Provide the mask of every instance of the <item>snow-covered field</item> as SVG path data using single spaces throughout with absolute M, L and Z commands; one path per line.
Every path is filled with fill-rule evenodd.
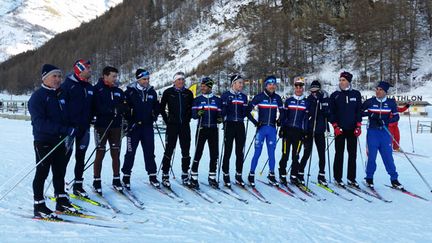
M 416 199 L 385 187 L 384 183 L 389 183 L 387 175 L 379 158 L 375 181 L 377 190 L 393 203 L 385 203 L 375 199 L 370 203 L 339 190 L 343 195 L 354 199 L 350 202 L 343 200 L 313 185 L 312 189 L 327 200 L 319 202 L 309 198 L 304 202 L 285 195 L 262 184 L 257 184 L 258 188 L 272 204 L 266 204 L 259 201 L 235 187 L 233 188 L 249 201 L 247 205 L 202 186 L 211 195 L 221 200 L 222 204 L 210 204 L 185 189 L 177 183 L 173 183 L 173 189 L 191 204 L 186 206 L 175 201 L 149 187 L 147 183 L 148 179 L 144 167 L 142 152 L 138 149 L 132 177 L 132 187 L 136 194 L 145 204 L 146 209 L 140 211 L 127 201 L 116 195 L 105 183 L 104 194 L 121 210 L 134 213 L 131 215 L 118 215 L 117 218 L 127 222 L 112 221 L 108 222 L 86 219 L 91 222 L 119 226 L 126 229 L 109 229 L 63 223 L 55 223 L 35 221 L 11 214 L 20 207 L 26 208 L 22 213 L 32 214 L 32 192 L 31 185 L 34 171 L 13 191 L 0 202 L 0 212 L 2 216 L 0 231 L 0 242 L 133 242 L 267 242 L 400 242 L 426 242 L 432 240 L 431 203 Z M 13 177 L 6 186 L 4 183 L 17 173 L 27 167 L 24 172 L 34 165 L 34 155 L 30 122 L 4 119 L 0 119 L 0 174 L 1 196 L 13 184 L 18 181 L 19 177 Z M 396 164 L 400 175 L 400 180 L 407 188 L 432 200 L 432 196 L 412 167 L 402 155 L 395 155 Z M 432 141 L 430 133 L 414 134 L 415 153 L 432 156 L 428 143 Z M 432 181 L 431 158 L 412 157 L 412 160 L 428 181 Z M 400 123 L 402 140 L 401 145 L 406 151 L 412 152 L 408 119 L 404 116 Z M 206 147 L 199 171 L 201 181 L 206 181 L 208 168 L 208 152 Z M 108 155 L 104 162 L 102 180 L 110 184 L 112 172 Z M 76 203 L 107 217 L 112 212 L 77 201 Z M 157 165 L 159 165 L 163 152 L 159 137 L 155 135 Z M 174 164 L 174 172 L 180 176 L 180 151 L 178 147 Z M 363 163 L 359 153 L 358 160 L 358 181 L 364 177 Z M 317 173 L 317 154 L 313 153 L 312 180 L 315 180 Z M 66 181 L 72 180 L 74 159 L 68 167 Z M 253 148 L 245 163 L 244 174 L 249 171 Z M 91 183 L 92 171 L 88 170 L 85 174 L 86 188 Z M 257 175 L 267 157 L 264 150 L 257 169 Z M 254 133 L 254 129 L 250 125 L 246 145 L 250 143 Z M 364 153 L 365 133 L 361 137 L 362 150 Z M 275 155 L 277 159 L 281 157 L 280 144 Z M 149 221 L 143 224 L 133 223 L 147 218 Z M 330 146 L 330 155 L 333 160 L 334 147 Z M 233 155 L 231 162 L 231 171 L 235 168 Z M 87 157 L 94 147 L 92 140 Z M 412 118 L 412 125 L 416 124 L 417 118 Z M 49 201 L 48 205 L 53 209 L 54 205 Z M 191 125 L 194 132 L 196 122 Z M 192 142 L 191 154 L 195 150 Z M 265 179 L 267 168 L 261 179 Z

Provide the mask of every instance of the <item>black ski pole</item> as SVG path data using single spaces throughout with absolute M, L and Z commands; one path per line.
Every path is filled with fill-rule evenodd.
M 155 126 L 159 135 L 161 142 L 164 152 L 165 154 L 166 149 L 159 127 L 156 121 L 155 122 L 154 121 L 155 125 Z M 174 180 L 176 178 L 172 168 L 173 159 L 171 157 L 170 166 L 170 171 L 173 176 Z M 157 173 L 158 175 L 162 166 L 162 161 L 161 164 L 159 167 L 158 173 Z
M 386 131 L 391 137 L 394 142 L 398 145 L 400 149 L 403 153 L 412 166 L 421 178 L 423 181 L 427 186 L 431 193 L 432 191 L 432 189 L 430 185 L 423 176 L 411 160 L 405 152 L 400 146 L 400 145 L 396 140 L 392 134 L 390 132 L 386 126 L 385 125 L 383 126 Z
M 90 155 L 86 161 L 85 160 L 84 167 L 85 167 L 84 172 L 88 167 L 86 168 L 87 165 L 90 160 L 97 149 L 101 142 L 105 136 L 107 132 L 111 126 L 114 120 L 115 119 L 112 119 L 107 127 L 101 137 L 97 143 L 96 147 L 95 147 Z M 75 181 L 75 178 L 73 179 L 67 183 L 65 184 L 68 185 L 69 185 Z M 93 164 L 92 162 L 91 165 Z
M 317 105 L 316 103 L 315 113 L 313 129 L 312 133 L 311 150 L 309 161 L 308 169 L 308 173 L 307 177 L 306 186 L 308 187 L 309 180 L 310 174 L 310 170 L 312 161 L 313 151 L 313 146 L 315 138 L 316 121 L 317 117 L 317 113 L 319 105 L 320 105 L 319 100 L 318 98 L 317 101 Z
M 50 151 L 34 166 L 16 183 L 4 194 L 0 197 L 0 201 L 8 195 L 11 191 L 15 189 L 17 185 L 23 181 L 30 173 L 50 155 L 65 141 L 67 137 L 65 137 Z M 21 171 L 14 176 L 12 178 L 16 177 L 17 175 L 21 173 Z M 25 169 L 29 166 L 27 166 L 23 169 Z M 4 184 L 0 187 L 2 187 L 6 184 Z

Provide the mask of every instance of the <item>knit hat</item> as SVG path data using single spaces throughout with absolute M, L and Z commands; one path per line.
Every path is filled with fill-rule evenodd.
M 51 74 L 57 72 L 61 74 L 63 72 L 60 69 L 55 66 L 51 64 L 44 64 L 42 67 L 41 76 L 42 80 L 43 80 Z
M 294 86 L 299 85 L 304 86 L 305 84 L 305 78 L 303 77 L 295 77 L 294 80 Z
M 203 84 L 209 87 L 210 88 L 212 88 L 214 84 L 214 81 L 209 77 L 205 77 L 201 79 L 201 84 Z
M 269 76 L 267 76 L 264 82 L 266 86 L 269 84 L 274 83 L 272 84 L 277 84 L 277 80 L 275 76 L 271 75 Z
M 232 84 L 236 81 L 240 80 L 244 80 L 243 79 L 240 75 L 236 74 L 237 75 L 232 75 L 230 78 L 230 83 Z
M 341 77 L 345 78 L 348 82 L 351 82 L 353 77 L 354 76 L 350 73 L 345 71 L 341 73 L 340 76 Z
M 312 81 L 312 82 L 309 89 L 311 92 L 315 92 L 320 90 L 321 89 L 321 85 L 319 81 L 317 80 L 316 80 Z
M 180 79 L 185 79 L 185 74 L 182 72 L 177 72 L 173 77 L 174 81 Z
M 380 81 L 377 86 L 378 89 L 378 87 L 381 88 L 387 93 L 390 87 L 393 87 L 391 84 L 385 81 Z
M 77 60 L 74 64 L 74 73 L 78 76 L 79 76 L 81 72 L 82 72 L 89 67 L 90 67 L 90 61 L 88 60 L 82 59 Z
M 150 77 L 150 73 L 148 71 L 144 69 L 139 68 L 136 70 L 135 77 L 136 75 L 136 80 L 138 80 L 144 78 L 148 78 Z

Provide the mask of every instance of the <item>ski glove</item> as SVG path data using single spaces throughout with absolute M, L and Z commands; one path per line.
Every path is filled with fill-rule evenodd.
M 198 116 L 201 117 L 204 115 L 205 111 L 203 110 L 198 110 L 197 113 Z
M 354 130 L 354 134 L 357 138 L 358 137 L 361 135 L 361 122 L 359 122 L 358 121 L 357 126 Z
M 334 133 L 336 137 L 340 135 L 342 135 L 343 131 L 338 125 L 337 123 L 333 123 L 332 125 L 334 129 Z
M 282 138 L 284 137 L 285 129 L 286 128 L 281 127 L 278 134 L 279 137 Z

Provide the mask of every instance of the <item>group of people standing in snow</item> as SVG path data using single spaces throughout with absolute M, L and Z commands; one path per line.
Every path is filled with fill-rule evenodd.
M 249 121 L 255 126 L 254 143 L 255 149 L 247 179 L 250 186 L 255 186 L 255 172 L 265 141 L 267 149 L 269 168 L 268 180 L 270 184 L 287 183 L 304 184 L 304 172 L 315 143 L 319 159 L 318 183 L 326 185 L 325 166 L 326 136 L 330 135 L 329 123 L 333 127 L 335 139 L 334 180 L 337 185 L 344 186 L 342 179 L 345 142 L 347 143 L 348 159 L 347 184 L 358 187 L 356 179 L 357 141 L 362 132 L 362 116 L 369 117 L 367 138 L 368 160 L 365 180 L 368 186 L 373 187 L 373 177 L 376 167 L 376 157 L 379 150 L 394 187 L 401 187 L 392 156 L 392 138 L 387 127 L 399 119 L 396 101 L 385 97 L 391 84 L 381 81 L 376 87 L 376 96 L 362 103 L 360 92 L 351 87 L 352 73 L 342 72 L 339 79 L 339 89 L 329 96 L 322 88 L 320 82 L 315 80 L 308 87 L 310 94 L 306 97 L 305 90 L 306 84 L 304 78 L 299 77 L 294 80 L 294 93 L 284 101 L 276 92 L 278 85 L 276 76 L 268 76 L 264 82 L 264 91 L 258 94 L 250 101 L 243 92 L 244 80 L 240 75 L 230 76 L 231 88 L 219 97 L 212 92 L 214 81 L 208 76 L 200 80 L 201 95 L 194 98 L 193 93 L 185 87 L 185 73 L 177 72 L 173 78 L 173 85 L 165 90 L 159 103 L 156 91 L 150 84 L 150 73 L 144 69 L 136 69 L 135 79 L 124 91 L 117 86 L 118 70 L 109 66 L 105 67 L 97 84 L 93 86 L 89 81 L 92 74 L 91 63 L 87 60 L 80 59 L 73 64 L 74 72 L 62 81 L 62 71 L 53 65 L 45 64 L 42 68 L 42 86 L 31 95 L 29 106 L 32 121 L 37 168 L 33 182 L 34 202 L 34 213 L 36 217 L 46 217 L 53 213 L 44 202 L 44 183 L 51 167 L 53 175 L 53 183 L 57 211 L 74 211 L 65 189 L 66 167 L 75 149 L 75 164 L 72 190 L 75 195 L 89 197 L 83 186 L 83 172 L 93 164 L 93 190 L 102 195 L 101 169 L 104 157 L 108 150 L 111 156 L 113 176 L 112 185 L 115 190 L 130 190 L 132 169 L 138 144 L 141 143 L 150 184 L 155 187 L 160 187 L 155 159 L 154 124 L 160 136 L 157 120 L 160 114 L 166 125 L 164 152 L 161 164 L 162 175 L 161 184 L 166 187 L 171 187 L 169 175 L 173 154 L 178 139 L 181 147 L 181 182 L 192 188 L 199 188 L 198 169 L 206 141 L 210 152 L 208 182 L 211 187 L 219 187 L 217 172 L 219 152 L 219 129 L 223 128 L 223 155 L 221 165 L 224 186 L 231 187 L 230 160 L 235 140 L 235 183 L 244 186 L 243 171 L 245 145 Z M 85 154 L 89 145 L 91 124 L 94 128 L 96 157 L 91 164 L 85 163 Z M 279 182 L 275 175 L 277 135 L 282 139 L 282 155 L 278 166 Z M 190 119 L 196 119 L 195 150 L 192 158 L 190 153 L 191 141 Z M 127 139 L 123 166 L 120 167 L 120 149 L 123 136 Z M 291 166 L 287 169 L 287 163 L 291 152 Z M 303 146 L 303 158 L 299 158 Z M 105 149 L 108 141 L 109 149 Z

